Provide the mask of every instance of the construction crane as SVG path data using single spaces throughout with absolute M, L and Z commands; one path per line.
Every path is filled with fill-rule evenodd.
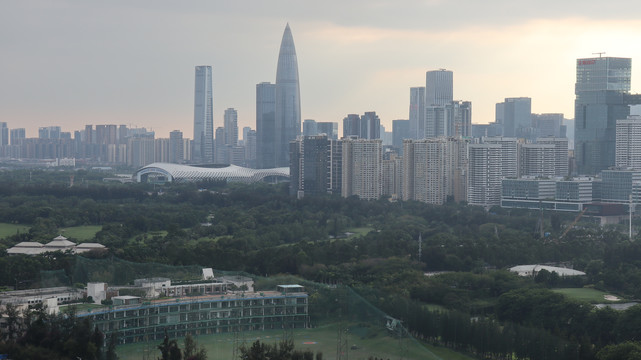
M 559 239 L 563 238 L 577 223 L 581 218 L 586 211 L 588 207 L 584 207 L 582 211 L 579 213 L 571 224 L 567 226 L 563 233 L 560 235 Z

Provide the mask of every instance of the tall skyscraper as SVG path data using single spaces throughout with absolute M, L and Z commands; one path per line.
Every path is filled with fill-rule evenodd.
M 266 82 L 264 82 L 256 85 L 256 134 L 257 138 L 256 151 L 256 156 L 257 168 L 272 168 L 276 167 L 276 138 L 275 101 L 276 85 Z
M 297 59 L 293 38 L 289 25 L 287 23 L 282 39 L 278 61 L 276 79 L 276 94 L 275 98 L 276 106 L 275 110 L 276 122 L 276 144 L 277 148 L 275 154 L 277 167 L 285 167 L 289 166 L 289 142 L 296 139 L 301 131 L 301 121 L 300 98 L 299 81 Z
M 225 145 L 236 146 L 238 143 L 238 118 L 237 111 L 232 108 L 227 108 L 224 113 L 224 139 Z
M 213 94 L 211 79 L 211 66 L 196 66 L 196 77 L 194 93 L 194 133 L 192 158 L 195 162 L 206 163 L 210 163 L 214 161 L 214 117 L 213 113 L 214 109 Z
M 213 122 L 213 101 L 212 78 L 212 66 L 196 66 L 195 71 L 195 85 L 194 108 L 194 132 L 192 158 L 194 162 L 203 163 L 209 163 L 213 162 L 213 137 L 214 133 Z
M 412 87 L 410 90 L 410 96 L 409 119 L 410 123 L 409 128 L 410 134 L 409 138 L 414 139 L 423 139 L 425 131 L 424 127 L 425 111 L 425 87 Z
M 639 103 L 639 96 L 633 96 L 629 94 L 631 83 L 631 58 L 600 57 L 596 58 L 577 59 L 577 66 L 575 92 L 575 155 L 578 174 L 592 175 L 615 165 L 616 151 L 616 120 L 626 119 L 630 112 L 629 105 Z
M 410 135 L 410 120 L 392 120 L 392 127 L 393 139 L 392 143 L 393 147 L 399 150 L 399 154 L 402 155 L 403 153 L 403 140 L 412 138 Z
M 430 71 L 426 72 L 425 102 L 425 106 L 440 105 L 444 105 L 452 101 L 453 101 L 453 72 L 445 69 L 440 69 L 438 70 Z

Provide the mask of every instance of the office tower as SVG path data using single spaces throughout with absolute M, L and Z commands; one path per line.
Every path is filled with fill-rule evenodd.
M 445 69 L 441 69 L 437 70 L 426 72 L 425 102 L 425 106 L 441 105 L 445 105 L 453 100 L 453 72 Z
M 577 67 L 575 91 L 575 152 L 577 173 L 592 175 L 615 165 L 616 151 L 616 120 L 626 119 L 630 112 L 629 105 L 640 103 L 639 95 L 630 95 L 631 77 L 631 59 L 627 58 L 599 57 L 597 58 L 577 59 Z
M 451 101 L 443 105 L 436 105 L 426 106 L 425 113 L 424 138 L 431 138 L 443 136 L 448 137 L 467 137 L 471 136 L 471 102 L 458 100 L 456 101 Z
M 215 140 L 214 145 L 215 143 L 214 163 L 219 164 L 229 164 L 228 160 L 227 147 L 225 144 L 225 130 L 222 126 L 215 129 Z
M 501 190 L 501 144 L 472 144 L 468 145 L 468 168 L 467 177 L 468 185 L 467 198 L 468 204 L 482 206 L 488 209 L 493 206 L 500 204 Z
M 537 144 L 544 144 L 553 145 L 555 150 L 554 159 L 554 176 L 563 177 L 569 176 L 569 166 L 568 139 L 563 137 L 543 137 L 537 139 Z
M 316 123 L 317 129 L 317 133 L 320 134 L 326 134 L 330 140 L 337 140 L 338 138 L 338 123 L 336 122 L 318 122 Z
M 410 135 L 410 120 L 392 120 L 392 129 L 393 137 L 392 144 L 394 148 L 398 149 L 400 155 L 402 156 L 403 152 L 403 140 L 413 138 Z
M 360 116 L 356 114 L 348 114 L 343 120 L 343 137 L 356 136 L 363 139 L 381 139 L 380 124 L 380 119 L 376 113 L 377 112 L 366 112 Z
M 9 144 L 9 130 L 6 122 L 0 122 L 0 146 L 10 145 Z
M 425 87 L 412 87 L 410 90 L 410 103 L 409 110 L 410 134 L 409 138 L 414 139 L 420 139 L 424 138 L 425 131 L 424 127 L 425 113 Z
M 562 124 L 564 119 L 563 114 L 559 113 L 550 113 L 548 114 L 532 114 L 532 124 L 535 133 L 537 137 L 552 137 L 561 138 L 566 137 L 565 125 Z
M 16 128 L 10 130 L 10 144 L 13 145 L 18 145 L 20 144 L 21 140 L 26 138 L 26 133 L 25 128 Z
M 243 142 L 246 142 L 247 138 L 247 134 L 251 131 L 254 131 L 248 126 L 244 126 L 242 130 L 242 134 Z
M 519 151 L 519 177 L 527 176 L 534 177 L 542 177 L 549 178 L 555 176 L 555 152 L 556 150 L 554 144 L 538 144 L 521 144 Z
M 496 144 L 501 146 L 501 157 L 502 161 L 501 168 L 501 177 L 508 178 L 518 178 L 518 157 L 519 141 L 517 138 L 509 137 L 482 137 L 482 143 L 487 144 Z
M 238 118 L 237 111 L 232 108 L 227 108 L 224 113 L 224 145 L 235 146 L 238 144 Z
M 342 137 L 345 138 L 353 136 L 361 137 L 361 133 L 360 116 L 356 114 L 348 114 L 343 120 L 343 132 Z
M 530 132 L 532 127 L 531 102 L 531 98 L 525 97 L 519 97 L 517 98 L 505 98 L 504 103 L 497 103 L 496 106 L 495 122 L 501 124 L 503 129 L 503 136 L 510 137 L 519 137 L 528 138 Z
M 264 82 L 256 85 L 256 123 L 257 145 L 256 159 L 257 163 L 257 168 L 276 168 L 276 156 L 275 154 L 276 148 L 275 96 L 276 90 L 275 84 Z
M 214 133 L 213 122 L 213 101 L 212 78 L 212 66 L 195 66 L 195 85 L 194 108 L 194 129 L 192 157 L 193 161 L 199 163 L 209 163 L 213 162 L 213 137 Z
M 361 138 L 366 139 L 381 139 L 381 127 L 380 120 L 376 112 L 366 112 L 361 116 L 360 127 L 360 134 Z
M 319 133 L 318 129 L 318 125 L 316 121 L 312 119 L 305 119 L 303 122 L 303 136 L 309 136 L 318 135 Z
M 300 98 L 298 69 L 296 53 L 293 39 L 289 24 L 287 24 L 282 38 L 277 67 L 275 96 L 276 108 L 275 106 L 276 128 L 276 167 L 285 167 L 289 166 L 289 142 L 296 139 L 301 131 L 301 121 Z
M 244 135 L 245 157 L 245 163 L 247 167 L 254 168 L 256 167 L 257 149 L 257 132 L 251 129 Z
M 327 193 L 330 167 L 328 161 L 330 158 L 328 154 L 330 141 L 326 135 L 315 135 L 313 136 L 301 136 L 297 140 L 290 142 L 290 194 L 300 198 L 305 195 L 322 194 Z
M 448 124 L 448 136 L 457 137 L 471 137 L 472 117 L 472 105 L 470 101 L 465 101 L 457 100 L 446 104 Z
M 180 130 L 175 130 L 170 132 L 169 143 L 169 163 L 183 163 L 184 159 L 183 144 L 183 134 Z
M 446 121 L 445 106 L 435 105 L 425 106 L 424 135 L 420 138 L 434 138 L 442 136 L 446 136 Z
M 192 158 L 193 143 L 192 139 L 184 138 L 183 139 L 183 161 L 186 162 L 191 162 Z
M 381 175 L 382 143 L 381 139 L 360 139 L 352 137 L 350 138 L 344 138 L 342 142 L 342 185 L 341 196 L 346 197 L 357 195 L 360 199 L 373 200 L 380 198 L 382 192 Z

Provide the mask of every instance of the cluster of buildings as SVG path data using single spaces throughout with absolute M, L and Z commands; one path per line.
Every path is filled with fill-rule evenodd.
M 309 326 L 308 295 L 301 285 L 279 285 L 272 291 L 254 291 L 252 278 L 237 276 L 214 278 L 212 269 L 203 269 L 203 277 L 199 280 L 176 283 L 167 278 L 146 278 L 134 280 L 133 285 L 110 286 L 106 283 L 89 282 L 84 289 L 66 287 L 46 288 L 30 290 L 8 291 L 0 293 L 0 306 L 11 304 L 20 309 L 39 304 L 45 305 L 48 312 L 54 314 L 82 301 L 91 301 L 96 305 L 87 310 L 78 310 L 75 315 L 79 318 L 90 318 L 95 326 L 107 336 L 115 331 L 120 344 L 161 340 L 167 335 L 172 338 L 181 338 L 189 334 L 195 336 L 207 334 L 227 333 L 275 329 L 305 328 Z M 0 331 L 6 331 L 6 318 L 0 318 Z
M 336 139 L 328 135 L 302 136 L 291 142 L 290 192 L 300 197 L 309 194 L 332 193 L 372 200 L 386 195 L 393 199 L 414 200 L 439 205 L 449 200 L 462 201 L 488 208 L 492 206 L 516 207 L 580 212 L 591 206 L 601 212 L 628 212 L 624 207 L 606 206 L 602 204 L 624 204 L 641 201 L 641 116 L 630 115 L 630 105 L 641 104 L 641 95 L 629 94 L 631 59 L 600 57 L 577 60 L 576 104 L 575 121 L 565 120 L 563 114 L 532 114 L 530 97 L 507 98 L 497 105 L 495 122 L 484 125 L 472 125 L 471 120 L 471 102 L 453 100 L 453 72 L 443 69 L 427 72 L 425 87 L 410 88 L 409 120 L 393 120 L 392 145 L 386 145 L 377 129 L 380 122 L 374 112 L 347 116 L 343 122 L 343 139 Z M 572 141 L 566 136 L 572 130 L 575 134 L 575 151 L 571 150 Z

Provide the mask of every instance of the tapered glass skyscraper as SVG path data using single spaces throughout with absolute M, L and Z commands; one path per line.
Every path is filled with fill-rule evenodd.
M 212 66 L 196 66 L 195 71 L 194 119 L 194 131 L 192 155 L 193 161 L 199 163 L 213 163 L 213 113 Z
M 277 167 L 289 167 L 289 142 L 296 139 L 301 131 L 301 121 L 300 98 L 297 58 L 292 34 L 288 23 L 283 34 L 279 55 L 276 75 L 275 114 L 275 144 L 276 146 L 275 157 Z

